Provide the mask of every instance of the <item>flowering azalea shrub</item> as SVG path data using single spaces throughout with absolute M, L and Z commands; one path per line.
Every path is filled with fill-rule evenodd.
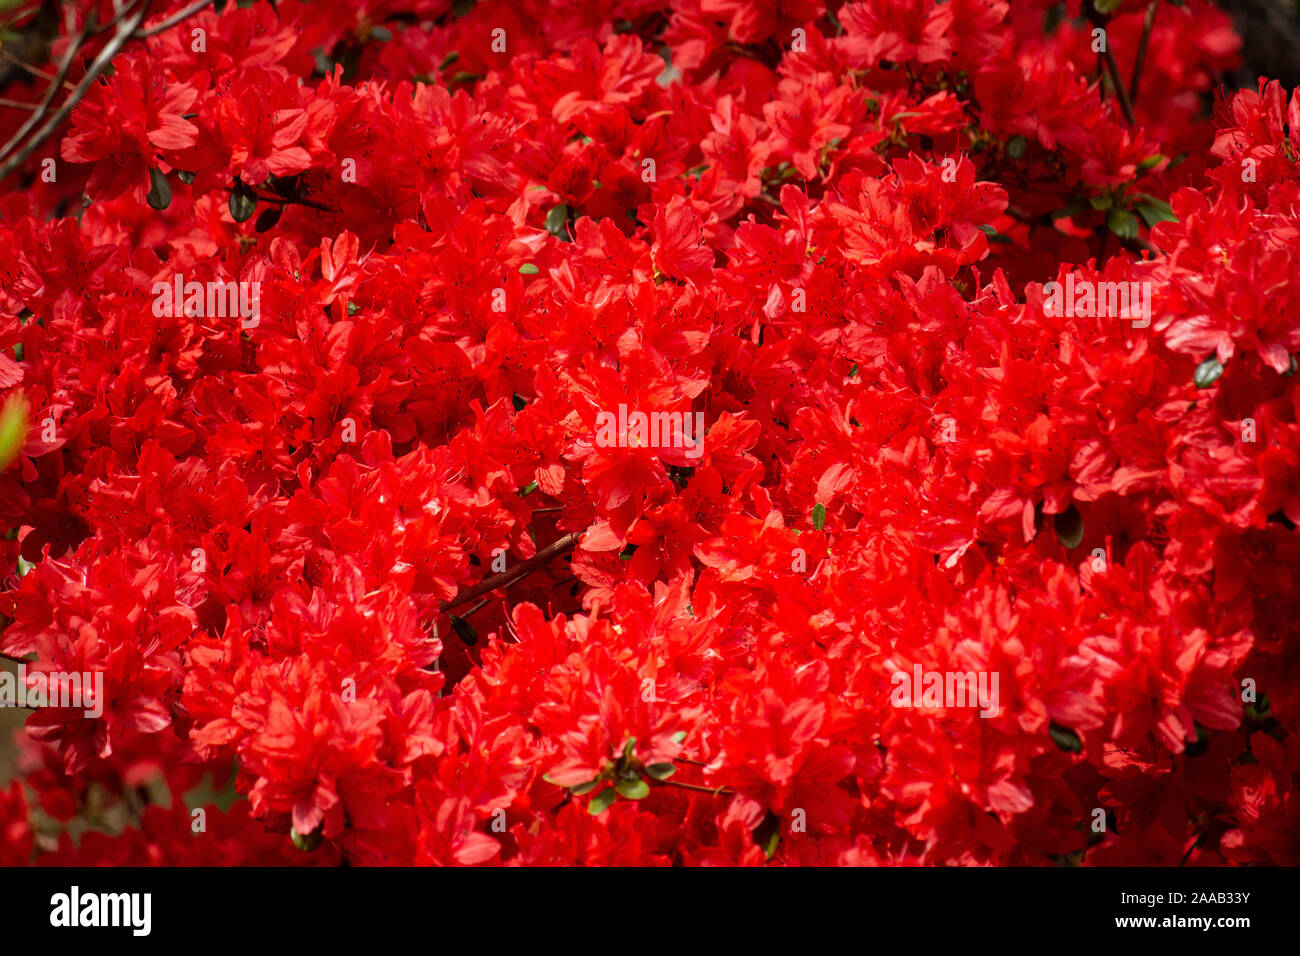
M 20 158 L 0 193 L 0 374 L 6 405 L 1 652 L 50 698 L 30 711 L 0 804 L 6 864 L 1300 864 L 1300 389 L 1300 97 L 1271 82 L 1225 96 L 1218 77 L 1238 62 L 1239 38 L 1210 3 L 959 0 L 602 0 L 289 0 L 209 5 L 107 1 L 67 7 L 39 64 L 6 85 L 0 140 L 22 142 L 54 79 L 85 87 L 64 124 Z M 83 674 L 81 707 L 55 690 Z M 39 15 L 30 3 L 6 14 L 18 29 Z

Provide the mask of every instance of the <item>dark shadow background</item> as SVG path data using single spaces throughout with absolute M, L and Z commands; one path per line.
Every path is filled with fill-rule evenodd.
M 1225 79 L 1227 85 L 1238 88 L 1256 88 L 1259 75 L 1279 80 L 1287 92 L 1300 84 L 1300 0 L 1219 0 L 1217 5 L 1232 15 L 1238 32 L 1243 38 L 1242 54 L 1243 66 Z

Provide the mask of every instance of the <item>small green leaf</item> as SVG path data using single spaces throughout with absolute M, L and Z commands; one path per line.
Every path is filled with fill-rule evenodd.
M 7 469 L 17 458 L 25 443 L 28 429 L 28 404 L 21 392 L 17 392 L 6 401 L 0 412 L 0 471 Z
M 195 181 L 195 173 L 178 169 L 177 174 L 178 178 L 183 184 L 190 185 Z
M 1209 387 L 1220 377 L 1224 370 L 1222 365 L 1215 356 L 1210 356 L 1197 366 L 1193 380 L 1196 387 L 1202 389 Z
M 1076 216 L 1086 208 L 1090 204 L 1081 197 L 1077 197 L 1065 206 L 1052 212 L 1051 217 L 1053 220 Z
M 450 622 L 453 629 L 462 642 L 471 646 L 477 644 L 478 638 L 475 628 L 466 620 L 456 615 L 450 615 Z
M 1094 6 L 1099 13 L 1106 14 L 1112 14 L 1122 6 L 1123 0 L 1094 0 Z
M 571 793 L 575 796 L 582 796 L 592 791 L 599 785 L 601 778 L 597 777 L 589 781 L 574 786 L 569 788 Z
M 813 525 L 816 530 L 822 530 L 824 526 L 826 517 L 826 509 L 823 504 L 817 503 L 813 509 L 812 515 Z
M 323 843 L 323 838 L 319 829 L 315 830 L 308 834 L 300 834 L 294 827 L 291 831 L 291 839 L 295 847 L 301 851 L 306 852 L 310 852 L 318 848 Z
M 1083 540 L 1084 534 L 1084 524 L 1081 515 L 1073 503 L 1067 510 L 1054 516 L 1054 527 L 1058 539 L 1065 548 L 1069 550 L 1077 548 Z
M 1013 159 L 1018 159 L 1024 156 L 1027 146 L 1027 139 L 1023 136 L 1018 135 L 1010 138 L 1006 144 L 1006 153 Z
M 152 208 L 158 210 L 164 210 L 170 205 L 172 194 L 170 186 L 165 175 L 158 168 L 151 168 L 149 172 L 151 184 L 151 188 L 147 196 L 148 205 Z
M 588 812 L 593 816 L 598 815 L 603 812 L 616 801 L 618 794 L 614 787 L 607 787 L 591 799 L 588 806 Z
M 241 182 L 237 182 L 229 198 L 228 207 L 233 220 L 239 223 L 244 222 L 251 218 L 256 209 L 257 199 L 253 190 Z
M 446 55 L 439 65 L 439 71 L 443 70 L 450 66 L 459 60 L 460 54 L 456 51 L 452 51 Z
M 277 206 L 268 206 L 258 217 L 255 224 L 255 231 L 259 233 L 265 232 L 274 227 L 279 220 L 285 207 L 276 205 Z
M 1107 213 L 1106 222 L 1111 232 L 1121 239 L 1136 239 L 1138 235 L 1138 219 L 1131 211 L 1119 206 L 1112 206 Z
M 1053 721 L 1050 725 L 1049 731 L 1052 739 L 1060 749 L 1072 753 L 1080 753 L 1083 748 L 1081 738 L 1071 729 L 1058 724 Z
M 680 744 L 687 738 L 687 732 L 683 731 L 677 731 L 672 736 L 672 740 L 676 743 Z
M 639 776 L 631 779 L 625 778 L 619 780 L 616 785 L 617 793 L 626 799 L 637 800 L 642 799 L 650 794 L 650 789 L 647 783 Z
M 646 773 L 655 780 L 664 780 L 674 775 L 676 771 L 675 765 L 670 762 L 662 762 L 648 765 L 646 768 Z
M 1151 203 L 1140 203 L 1135 206 L 1138 213 L 1149 229 L 1162 221 L 1177 221 L 1176 217 L 1171 212 L 1166 212 Z
M 1093 196 L 1088 199 L 1089 204 L 1094 210 L 1101 211 L 1109 209 L 1113 206 L 1113 196 L 1106 194 Z
M 538 274 L 540 270 L 535 264 L 529 263 L 525 263 L 519 267 L 519 273 L 527 275 L 534 275 Z
M 31 571 L 35 567 L 34 563 L 28 561 L 20 555 L 17 558 L 17 569 L 19 578 L 23 577 Z
M 530 482 L 530 483 L 520 490 L 520 496 L 526 496 L 536 490 L 539 487 L 537 479 Z
M 752 832 L 752 836 L 756 845 L 762 849 L 766 859 L 770 860 L 775 855 L 780 839 L 780 818 L 769 811 L 764 819 Z
M 1281 374 L 1288 377 L 1296 375 L 1297 370 L 1297 357 L 1292 353 L 1289 357 L 1289 366 L 1287 370 Z M 15 349 L 15 353 L 21 361 L 21 342 Z
M 1156 153 L 1140 162 L 1137 167 L 1137 172 L 1142 173 L 1151 170 L 1160 164 L 1166 157 L 1160 153 Z
M 566 204 L 562 203 L 550 209 L 545 218 L 545 226 L 548 232 L 559 239 L 567 239 L 567 232 L 569 209 Z

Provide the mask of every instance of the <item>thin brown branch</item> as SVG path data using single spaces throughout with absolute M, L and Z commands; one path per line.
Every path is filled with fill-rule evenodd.
M 1116 58 L 1108 46 L 1102 54 L 1104 63 L 1110 76 L 1122 112 L 1129 125 L 1135 125 L 1136 121 L 1132 106 L 1127 89 L 1121 77 Z
M 26 110 L 31 111 L 35 111 L 39 109 L 39 104 L 0 97 L 0 106 Z
M 1143 28 L 1129 85 L 1129 99 L 1131 104 L 1136 104 L 1138 96 L 1140 82 L 1144 67 L 1145 58 L 1159 0 L 1151 0 L 1146 11 Z
M 514 567 L 489 577 L 478 584 L 460 593 L 452 600 L 442 605 L 442 610 L 447 611 L 477 598 L 496 589 L 507 586 L 575 546 L 579 537 L 579 533 L 571 533 L 559 539 Z
M 0 58 L 14 66 L 33 75 L 54 83 L 59 82 L 56 75 L 36 67 L 17 57 L 0 47 Z M 62 82 L 63 87 L 70 92 L 75 88 L 70 82 Z
M 141 39 L 158 34 L 176 25 L 205 8 L 211 5 L 212 0 L 198 0 L 189 6 L 160 22 L 151 26 L 137 30 L 133 38 Z
M 669 779 L 659 782 L 665 785 L 698 792 L 707 793 L 715 796 L 719 795 L 728 796 L 733 795 L 735 791 L 726 787 L 711 788 L 700 785 L 685 783 Z
M 118 29 L 89 67 L 85 76 L 61 106 L 38 131 L 33 134 L 22 147 L 6 159 L 0 170 L 0 180 L 4 179 L 19 167 L 67 118 L 77 104 L 98 80 L 103 71 L 127 42 L 147 12 L 150 0 L 144 0 L 137 10 L 124 19 Z M 9 151 L 8 147 L 0 155 L 6 155 Z M 52 84 L 52 89 L 57 89 L 57 85 Z
M 28 132 L 36 127 L 44 115 L 57 92 L 64 83 L 69 72 L 94 24 L 94 16 L 93 11 L 88 17 L 80 32 L 70 43 L 55 79 L 48 88 L 38 110 L 17 130 L 13 136 L 0 150 L 0 159 L 7 157 Z

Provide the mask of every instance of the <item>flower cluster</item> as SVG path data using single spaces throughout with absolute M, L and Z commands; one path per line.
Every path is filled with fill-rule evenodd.
M 104 674 L 102 714 L 51 706 L 32 712 L 0 804 L 0 863 L 408 864 L 1300 864 L 1300 180 L 1300 97 L 1262 79 L 1257 90 L 1215 93 L 1240 41 L 1213 5 L 982 0 L 490 0 L 331 0 L 225 3 L 152 31 L 188 3 L 155 7 L 0 196 L 0 387 L 26 404 L 25 436 L 1 478 L 3 655 L 46 671 Z M 74 47 L 76 84 L 114 36 L 105 0 L 59 24 L 48 72 Z M 39 104 L 49 81 L 34 73 L 7 85 L 5 96 Z M 19 134 L 30 112 L 0 109 L 0 141 Z M 1116 313 L 1115 289 L 1146 305 Z

